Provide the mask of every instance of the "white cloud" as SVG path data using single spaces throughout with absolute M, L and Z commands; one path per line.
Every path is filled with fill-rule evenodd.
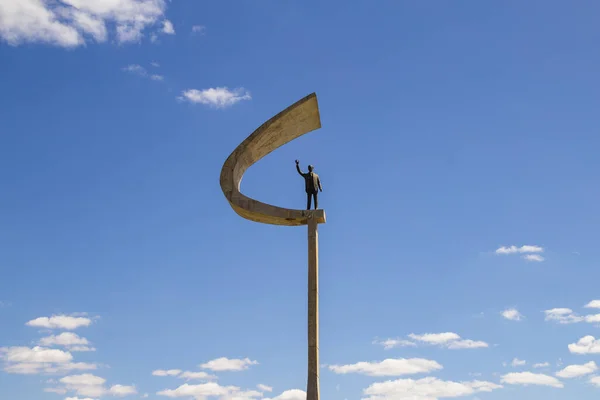
M 183 372 L 181 375 L 177 376 L 182 379 L 193 380 L 208 380 L 217 379 L 216 375 L 211 375 L 203 371 L 199 371 L 195 372 L 191 371 L 185 371 L 187 372 Z
M 200 34 L 204 34 L 206 30 L 206 27 L 202 25 L 194 25 L 192 28 L 192 32 L 195 33 Z
M 454 340 L 458 340 L 461 338 L 458 334 L 450 332 L 446 332 L 444 333 L 439 333 L 435 334 L 429 333 L 420 335 L 414 334 L 407 335 L 412 339 L 430 344 L 444 344 Z
M 82 374 L 80 375 L 73 375 L 64 377 L 60 379 L 60 383 L 62 383 L 68 391 L 74 392 L 79 396 L 100 397 L 106 394 L 106 390 L 104 386 L 106 379 L 90 374 Z
M 157 62 L 152 62 L 149 64 L 153 67 L 158 68 L 160 67 L 160 64 Z
M 2 354 L 5 361 L 9 363 L 40 363 L 44 364 L 51 363 L 66 363 L 72 360 L 72 355 L 68 352 L 56 349 L 49 349 L 37 346 L 33 348 L 23 347 L 17 347 L 3 348 Z
M 526 254 L 528 255 L 524 255 L 523 258 L 528 261 L 542 262 L 546 259 L 542 256 L 538 254 Z
M 163 20 L 163 25 L 162 32 L 169 35 L 175 35 L 175 33 L 176 33 L 173 25 L 171 21 L 167 20 L 165 20 L 164 22 Z
M 589 363 L 578 365 L 570 365 L 566 367 L 562 370 L 556 373 L 556 376 L 563 378 L 573 378 L 582 376 L 587 375 L 593 373 L 598 370 L 598 367 L 594 361 L 587 362 Z
M 262 384 L 258 384 L 257 387 L 260 391 L 267 392 L 272 392 L 273 388 L 269 386 Z
M 597 309 L 600 308 L 600 300 L 592 300 L 583 307 L 588 308 L 593 308 Z
M 217 108 L 224 108 L 229 107 L 243 100 L 251 100 L 252 97 L 248 91 L 242 88 L 230 90 L 226 87 L 217 87 L 202 90 L 190 89 L 182 92 L 182 95 L 178 98 L 183 101 L 187 101 L 191 103 L 208 105 Z
M 171 369 L 169 370 L 154 370 L 152 373 L 153 376 L 162 376 L 160 377 L 169 376 L 175 376 L 179 375 L 182 371 L 179 369 Z
M 108 393 L 111 395 L 121 397 L 136 394 L 138 390 L 134 387 L 136 386 L 131 386 L 116 384 L 118 385 L 114 385 L 109 389 Z
M 45 387 L 44 392 L 51 393 L 60 394 L 64 394 L 66 393 L 66 389 L 64 388 L 46 388 Z
M 26 323 L 27 326 L 51 329 L 55 329 L 74 330 L 81 327 L 87 327 L 91 324 L 92 320 L 86 317 L 79 317 L 63 315 L 54 315 L 50 317 L 40 317 L 30 321 Z
M 468 339 L 462 339 L 458 334 L 451 332 L 445 332 L 443 333 L 429 333 L 420 335 L 414 334 L 408 335 L 411 339 L 428 344 L 441 346 L 450 349 L 465 349 L 486 348 L 490 346 L 487 343 L 482 341 L 476 341 Z
M 106 396 L 113 396 L 122 397 L 138 393 L 135 386 L 129 386 L 117 384 L 112 386 L 108 389 L 105 387 L 106 379 L 90 374 L 82 374 L 80 375 L 74 375 L 63 377 L 59 381 L 67 391 L 75 392 L 76 396 L 83 396 L 95 398 Z
M 290 389 L 292 390 L 287 390 L 283 392 L 279 395 L 270 399 L 263 399 L 266 400 L 305 400 L 307 399 L 307 395 L 305 391 L 298 389 Z
M 157 395 L 175 398 L 183 397 L 186 398 L 194 398 L 199 400 L 203 400 L 208 397 L 212 396 L 227 400 L 248 400 L 262 397 L 262 393 L 254 390 L 244 391 L 235 386 L 222 386 L 215 382 L 203 383 L 205 384 L 194 385 L 184 384 L 173 390 L 168 389 L 157 392 Z
M 526 253 L 540 253 L 544 251 L 542 247 L 534 245 L 526 245 L 519 247 L 513 245 L 508 247 L 503 246 L 499 248 L 494 252 L 497 254 L 505 254 Z
M 225 357 L 221 357 L 207 362 L 201 365 L 200 367 L 206 369 L 217 371 L 240 371 L 245 370 L 249 368 L 249 366 L 258 364 L 258 362 L 248 358 L 242 359 L 229 359 Z
M 93 400 L 95 399 L 87 398 L 72 397 L 68 397 L 64 399 L 67 400 Z
M 365 395 L 364 400 L 436 400 L 442 398 L 449 398 L 460 397 L 474 394 L 480 392 L 488 392 L 503 387 L 491 382 L 481 381 L 461 382 L 445 381 L 432 377 L 427 377 L 419 380 L 407 379 L 401 379 L 375 383 L 372 384 L 363 391 Z
M 466 340 L 461 340 L 453 341 L 447 344 L 447 348 L 450 349 L 469 349 L 486 348 L 490 346 L 485 342 L 481 341 L 476 341 L 468 339 L 464 339 Z
M 537 363 L 533 365 L 533 368 L 545 368 L 550 366 L 550 363 L 546 362 L 542 362 L 544 363 Z
M 589 380 L 590 383 L 598 387 L 600 387 L 600 376 L 593 376 L 595 377 L 591 377 Z
M 147 70 L 142 66 L 138 64 L 131 64 L 127 66 L 122 68 L 123 71 L 146 78 L 148 78 L 155 81 L 162 81 L 164 80 L 164 76 L 156 74 L 149 74 Z
M 563 388 L 564 384 L 557 379 L 551 376 L 543 374 L 538 374 L 530 372 L 518 372 L 514 373 L 510 373 L 503 376 L 500 382 L 513 385 L 535 385 L 548 386 L 558 388 Z
M 131 64 L 127 66 L 122 68 L 122 70 L 128 72 L 136 74 L 142 76 L 146 76 L 147 74 L 146 69 L 140 65 L 138 64 Z
M 372 344 L 376 344 L 381 345 L 387 350 L 398 347 L 413 347 L 417 344 L 408 340 L 398 339 L 393 339 L 389 338 L 391 339 L 379 340 L 374 340 Z
M 510 320 L 515 321 L 519 321 L 523 319 L 525 317 L 515 308 L 511 308 L 503 311 L 501 314 L 504 318 Z
M 517 358 L 514 358 L 511 363 L 511 366 L 515 367 L 519 366 L 523 366 L 526 365 L 526 361 L 525 360 L 521 360 Z
M 116 39 L 120 43 L 138 41 L 143 37 L 143 32 L 146 28 L 155 24 L 164 14 L 167 3 L 163 0 L 65 0 L 55 1 L 31 0 L 1 0 L 0 5 L 0 38 L 9 44 L 15 46 L 25 43 L 42 43 L 65 47 L 74 47 L 82 45 L 91 39 L 97 42 L 105 42 L 108 38 L 108 26 L 115 26 Z
M 397 376 L 421 373 L 426 373 L 443 369 L 442 365 L 432 360 L 418 358 L 406 359 L 386 359 L 380 362 L 359 362 L 354 364 L 344 365 L 332 365 L 328 368 L 335 373 L 340 374 L 356 373 L 371 376 Z
M 600 353 L 600 339 L 596 340 L 593 336 L 589 335 L 581 338 L 577 343 L 569 344 L 568 348 L 571 353 L 578 354 L 596 354 Z
M 25 374 L 27 375 L 45 373 L 67 373 L 73 370 L 89 370 L 97 368 L 95 364 L 81 363 L 75 363 L 71 362 L 73 358 L 70 352 L 36 346 L 32 348 L 24 347 L 18 347 L 0 348 L 0 358 L 5 362 L 4 371 L 11 374 Z
M 544 311 L 545 315 L 545 321 L 554 321 L 561 324 L 566 324 L 577 323 L 581 322 L 585 320 L 585 318 L 577 315 L 571 309 L 567 308 L 553 308 L 555 309 L 546 310 Z
M 81 337 L 74 333 L 70 332 L 64 332 L 58 335 L 51 335 L 40 339 L 39 344 L 42 346 L 50 347 L 53 346 L 60 346 L 67 347 L 71 351 L 76 352 L 95 351 L 95 349 L 89 346 L 89 341 L 85 338 Z

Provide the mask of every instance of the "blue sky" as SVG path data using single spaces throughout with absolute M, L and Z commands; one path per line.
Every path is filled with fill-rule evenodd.
M 329 219 L 320 229 L 321 396 L 328 399 L 415 400 L 597 399 L 600 394 L 600 301 L 597 241 L 598 213 L 600 41 L 599 2 L 521 1 L 407 1 L 345 2 L 142 0 L 0 0 L 0 397 L 14 400 L 140 399 L 300 400 L 306 386 L 306 228 L 277 227 L 244 221 L 231 210 L 219 187 L 219 171 L 230 152 L 262 122 L 311 92 L 318 94 L 323 128 L 278 149 L 249 170 L 241 187 L 246 195 L 290 209 L 304 207 L 303 181 L 295 172 L 294 159 L 315 165 L 324 187 L 320 202 Z

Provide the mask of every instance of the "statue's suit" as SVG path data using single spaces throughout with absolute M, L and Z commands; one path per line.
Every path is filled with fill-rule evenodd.
M 312 172 L 303 173 L 300 168 L 298 164 L 296 164 L 297 171 L 305 180 L 305 190 L 307 194 L 307 210 L 310 210 L 311 206 L 311 198 L 314 198 L 314 204 L 316 210 L 318 207 L 318 191 L 322 191 L 322 188 L 319 176 L 316 173 Z

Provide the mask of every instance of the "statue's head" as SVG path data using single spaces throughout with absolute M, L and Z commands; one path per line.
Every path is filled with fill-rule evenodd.
M 309 165 L 308 168 L 309 172 L 312 172 L 314 168 L 314 166 L 313 165 Z

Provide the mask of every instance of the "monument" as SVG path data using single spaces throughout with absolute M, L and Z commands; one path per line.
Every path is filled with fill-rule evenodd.
M 308 173 L 303 173 L 300 168 L 298 159 L 296 162 L 296 167 L 298 174 L 304 178 L 305 182 L 305 189 L 307 196 L 307 210 L 311 210 L 311 199 L 314 199 L 314 209 L 316 210 L 318 207 L 318 192 L 321 191 L 322 193 L 322 188 L 319 176 L 313 172 L 314 168 L 311 164 L 308 167 Z
M 303 135 L 321 127 L 320 117 L 316 94 L 312 93 L 279 113 L 264 123 L 240 144 L 226 160 L 221 170 L 220 183 L 223 192 L 235 212 L 243 218 L 253 221 L 268 224 L 290 226 L 308 225 L 308 361 L 307 400 L 320 400 L 319 381 L 319 330 L 318 307 L 318 224 L 326 222 L 325 211 L 317 208 L 316 188 L 321 188 L 320 181 L 317 176 L 310 192 L 307 184 L 307 192 L 308 200 L 315 193 L 315 209 L 301 210 L 283 208 L 264 203 L 246 196 L 240 192 L 240 185 L 244 174 L 249 167 L 279 147 Z

